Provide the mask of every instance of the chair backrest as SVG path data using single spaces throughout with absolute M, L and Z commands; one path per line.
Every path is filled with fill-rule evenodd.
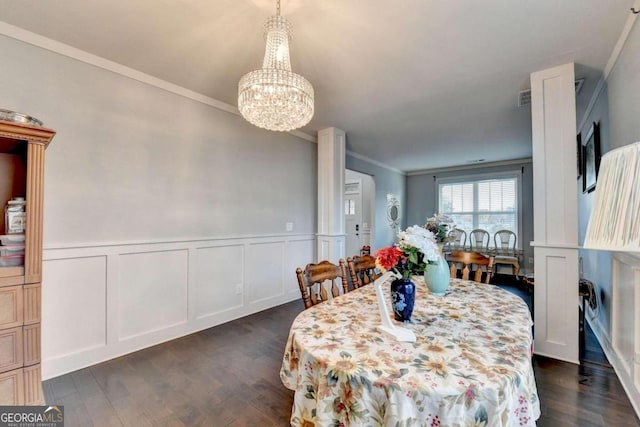
M 470 232 L 469 237 L 469 247 L 470 251 L 481 252 L 485 253 L 488 252 L 488 247 L 490 240 L 490 235 L 488 231 L 481 229 L 475 229 Z
M 516 252 L 517 236 L 513 231 L 509 230 L 498 230 L 494 235 L 494 242 L 496 250 L 499 255 L 505 255 L 514 256 Z
M 330 285 L 331 293 L 333 297 L 340 295 L 340 291 L 336 282 L 340 278 L 342 285 L 342 292 L 346 293 L 348 289 L 347 273 L 344 265 L 344 261 L 338 266 L 326 260 L 316 264 L 311 263 L 306 265 L 305 269 L 297 268 L 296 274 L 301 294 L 305 307 L 305 309 L 324 301 L 328 299 L 327 288 L 323 285 L 327 281 L 331 281 Z
M 472 265 L 476 265 L 476 269 L 474 275 L 473 280 L 478 283 L 482 282 L 482 275 L 483 271 L 481 266 L 485 267 L 486 272 L 484 283 L 489 283 L 493 270 L 494 260 L 494 256 L 487 256 L 479 252 L 454 251 L 446 255 L 447 262 L 450 262 L 450 272 L 452 279 L 457 277 L 458 264 L 461 264 L 462 279 L 469 280 L 469 276 L 472 271 Z
M 376 267 L 375 262 L 375 257 L 370 255 L 363 255 L 361 256 L 348 257 L 347 262 L 348 268 L 354 289 L 356 289 L 369 284 L 381 276 L 381 274 Z
M 466 247 L 467 235 L 466 231 L 458 228 L 453 228 L 455 229 L 450 230 L 447 236 L 448 240 L 446 245 L 445 250 L 449 252 L 455 250 L 462 250 Z

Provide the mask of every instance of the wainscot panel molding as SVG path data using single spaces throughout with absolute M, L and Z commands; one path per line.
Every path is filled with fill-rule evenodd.
M 300 298 L 294 269 L 315 261 L 316 236 L 312 234 L 286 234 L 288 235 L 230 237 L 163 242 L 106 243 L 48 248 L 44 251 L 42 297 L 43 324 L 42 339 L 42 374 L 44 379 L 51 378 L 273 307 Z
M 613 367 L 637 414 L 640 414 L 640 308 L 640 260 L 623 253 L 614 253 L 612 260 L 612 304 L 614 308 L 612 321 L 611 334 L 607 333 L 607 329 L 602 323 L 600 317 L 595 317 L 588 307 L 586 318 L 603 350 L 608 360 Z
M 188 249 L 156 251 L 151 252 L 131 253 L 121 254 L 117 262 L 119 269 L 119 277 L 117 281 L 118 305 L 118 337 L 120 341 L 127 340 L 187 322 Z
M 534 304 L 535 308 L 535 333 L 534 348 L 536 354 L 569 362 L 576 363 L 577 356 L 571 351 L 579 346 L 579 335 L 577 329 L 567 328 L 567 325 L 577 325 L 580 300 L 575 291 L 578 281 L 577 271 L 566 267 L 578 264 L 577 251 L 573 249 L 555 248 L 547 248 L 536 246 L 536 251 Z
M 99 348 L 104 348 L 107 343 L 106 331 L 107 281 L 107 256 L 72 257 L 65 259 L 52 259 L 43 264 L 43 272 L 47 278 L 46 285 L 42 286 L 42 316 L 43 322 L 42 339 L 43 354 L 50 358 L 63 358 L 67 355 L 82 353 Z
M 242 269 L 233 267 L 244 264 L 244 245 L 230 245 L 207 247 L 201 247 L 196 250 L 195 267 L 196 274 L 193 288 L 195 299 L 192 305 L 195 309 L 195 319 L 201 319 L 213 316 L 218 313 L 240 309 L 243 304 L 243 286 L 244 278 Z M 215 287 L 216 282 L 228 284 L 223 287 Z
M 614 253 L 612 259 L 612 315 L 611 336 L 606 338 L 606 349 L 610 350 L 607 356 L 615 370 L 637 414 L 640 414 L 640 258 L 624 253 Z

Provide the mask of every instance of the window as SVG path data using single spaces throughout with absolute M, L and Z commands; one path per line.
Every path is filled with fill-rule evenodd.
M 519 175 L 510 174 L 510 175 L 491 178 L 487 177 L 465 178 L 438 180 L 438 212 L 449 215 L 454 219 L 457 228 L 461 228 L 468 233 L 474 229 L 483 229 L 489 232 L 491 236 L 489 246 L 494 246 L 493 236 L 496 231 L 504 229 L 510 230 L 519 235 Z
M 355 215 L 355 200 L 351 199 L 346 199 L 345 202 L 345 215 Z

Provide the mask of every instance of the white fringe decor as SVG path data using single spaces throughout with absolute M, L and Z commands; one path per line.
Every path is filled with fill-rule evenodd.
M 640 252 L 640 141 L 613 150 L 605 154 L 602 158 L 595 194 L 593 209 L 591 214 L 583 247 L 587 249 L 594 249 L 629 252 Z

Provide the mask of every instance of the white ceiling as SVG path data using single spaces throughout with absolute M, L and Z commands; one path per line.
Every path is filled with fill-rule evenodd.
M 282 12 L 293 24 L 291 51 L 293 71 L 303 75 L 314 85 L 316 96 L 315 117 L 302 131 L 314 136 L 318 130 L 332 125 L 347 132 L 347 149 L 405 172 L 467 164 L 482 158 L 489 162 L 531 157 L 530 107 L 517 107 L 517 92 L 529 88 L 529 73 L 569 62 L 576 62 L 576 77 L 586 79 L 576 102 L 580 121 L 632 7 L 633 0 L 282 0 Z M 275 11 L 275 0 L 0 0 L 0 20 L 146 73 L 237 107 L 237 82 L 242 75 L 261 66 L 264 49 L 262 25 Z

